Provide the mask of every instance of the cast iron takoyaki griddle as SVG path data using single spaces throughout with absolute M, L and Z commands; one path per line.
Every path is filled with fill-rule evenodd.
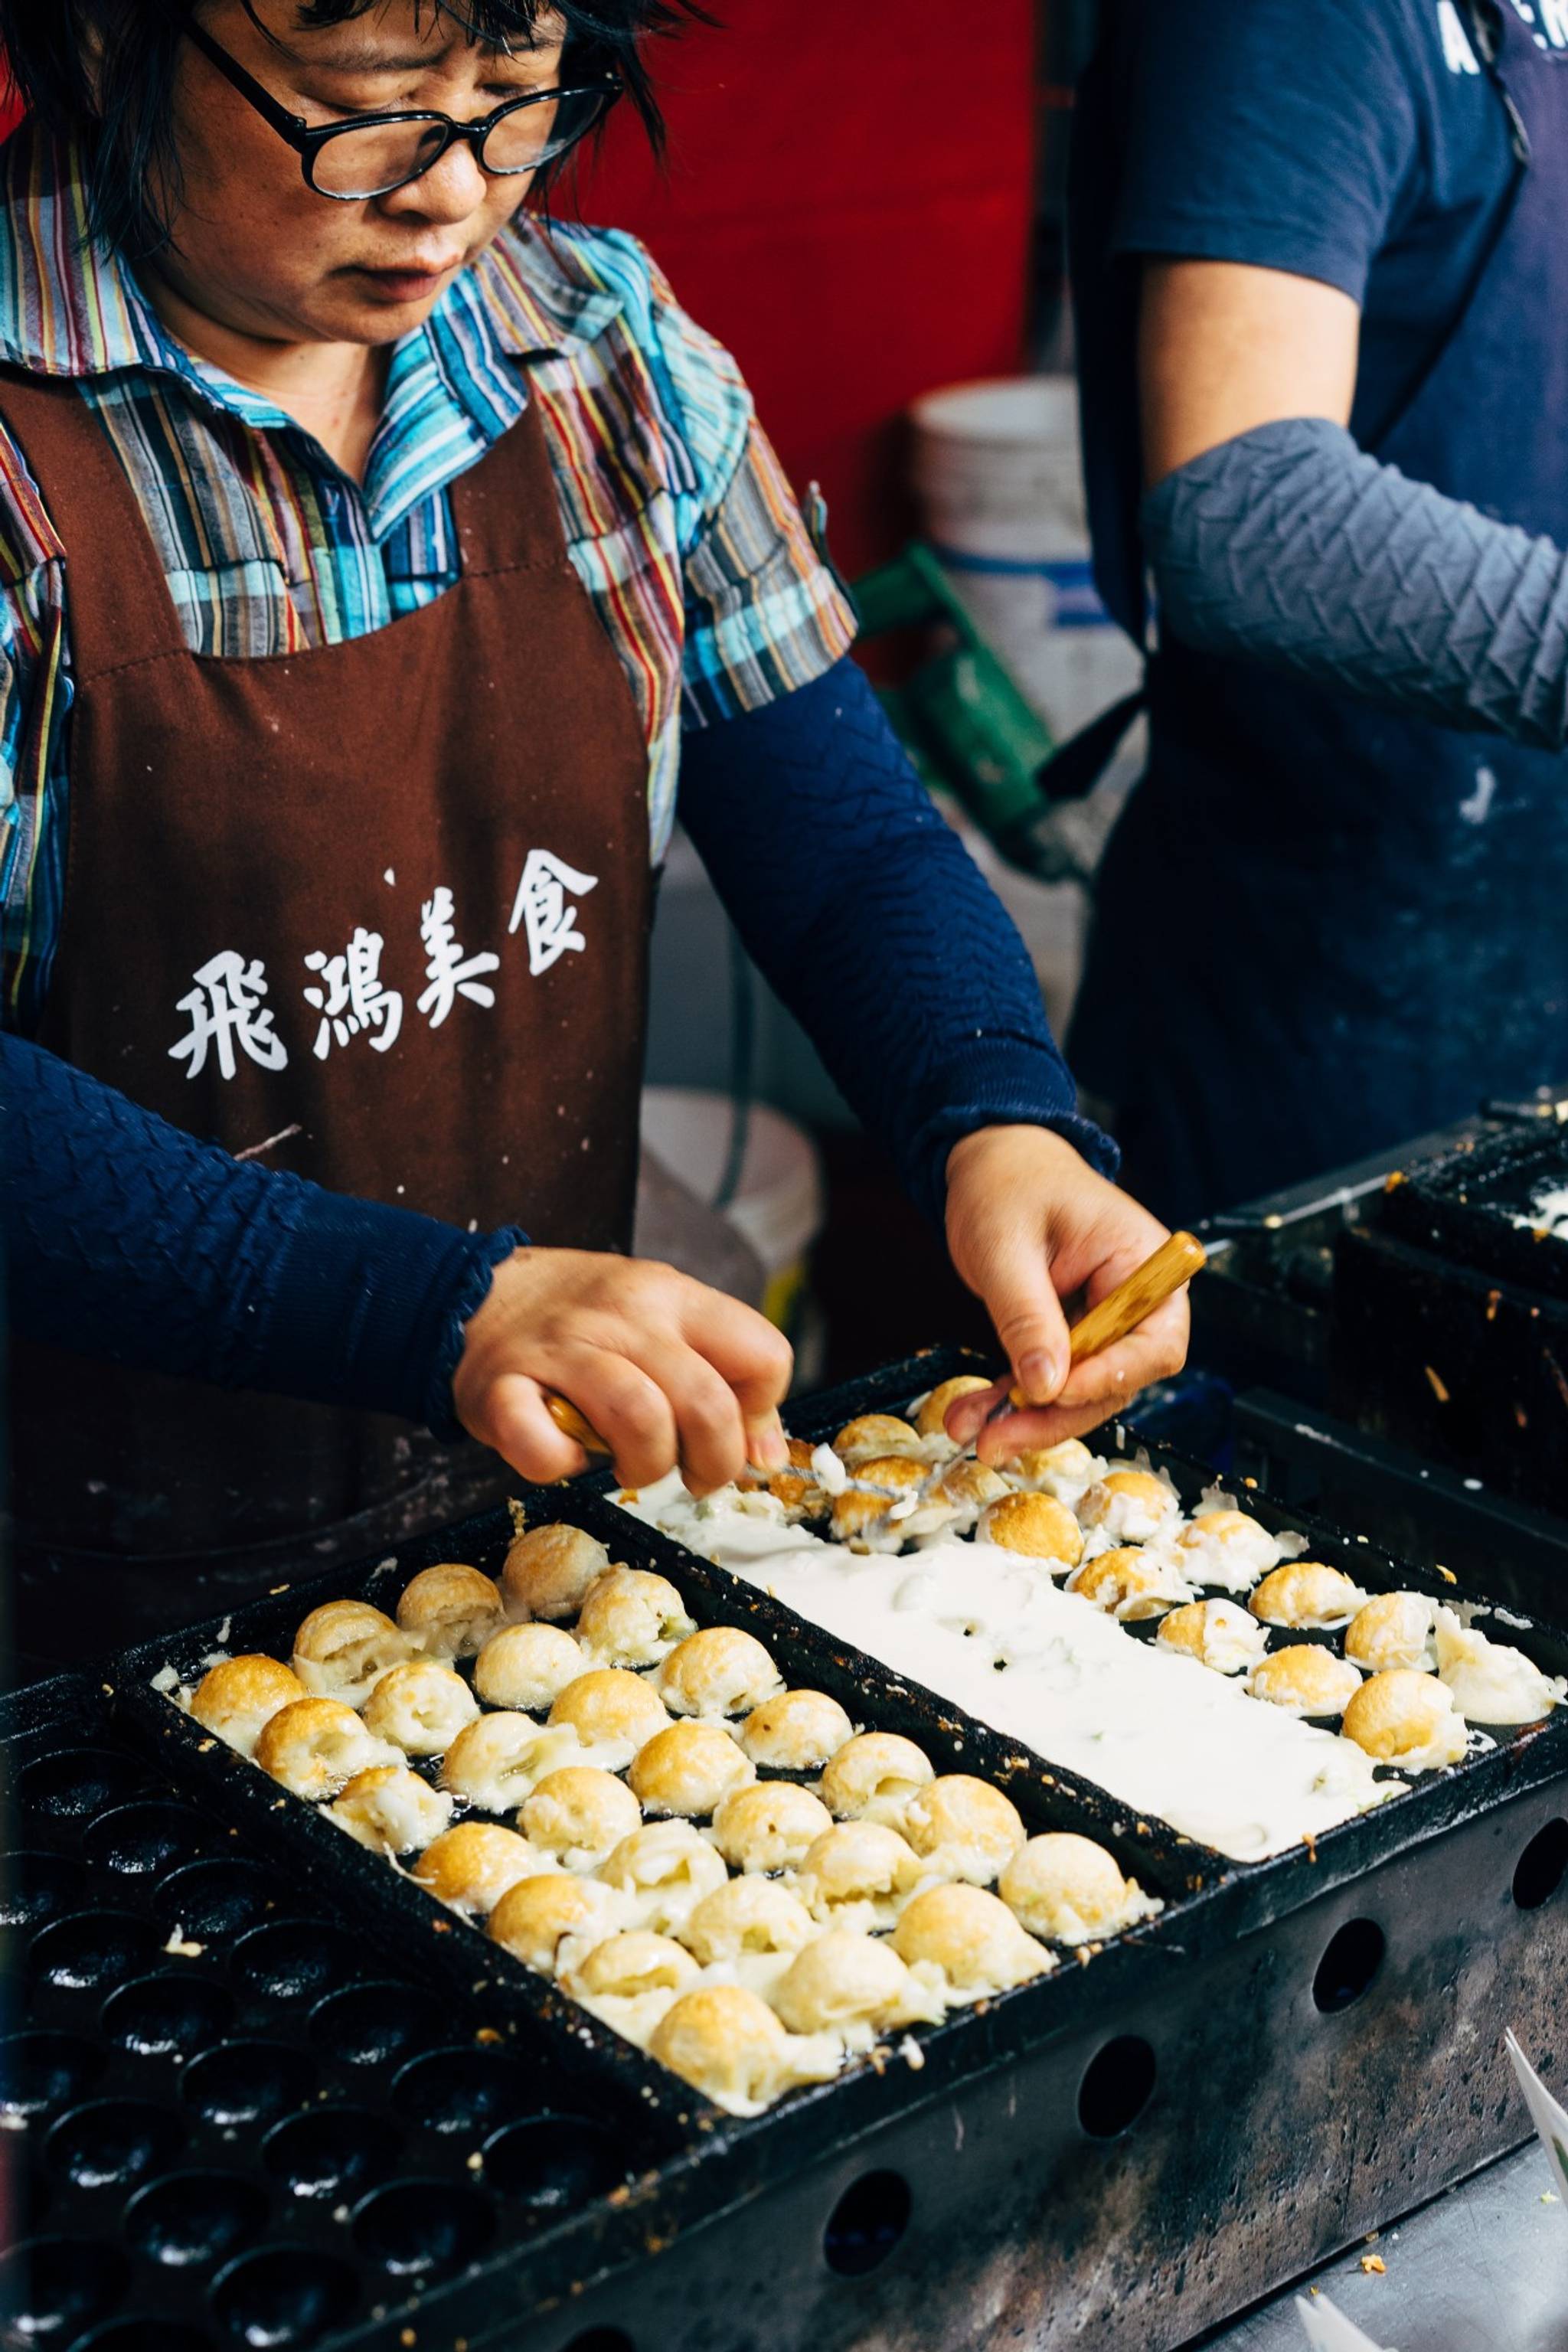
M 106 2352 L 190 2352 L 215 2344 L 292 2345 L 351 2339 L 384 2320 L 380 2340 L 399 2341 L 392 2314 L 473 2263 L 530 2250 L 532 2275 L 564 2289 L 592 2258 L 585 2242 L 623 2229 L 637 2181 L 679 2145 L 665 2120 L 559 2036 L 489 2026 L 484 2002 L 394 1951 L 375 1923 L 254 1842 L 205 1788 L 127 1739 L 103 1687 L 76 1675 L 37 1685 L 5 1703 L 0 1733 L 13 1805 L 2 1902 L 15 1986 L 0 2059 L 0 2098 L 18 2187 L 0 2318 L 6 2344 L 101 2345 Z
M 1411 1164 L 1377 1203 L 1377 1221 L 1384 1229 L 1460 1266 L 1563 1300 L 1568 1300 L 1568 1240 L 1544 1233 L 1533 1215 L 1535 1195 L 1542 1186 L 1568 1186 L 1568 1135 L 1553 1121 L 1525 1121 Z
M 29 2186 L 20 2343 L 96 2352 L 220 2352 L 235 2343 L 611 2352 L 971 2352 L 977 2327 L 1042 2352 L 1165 2352 L 1526 2136 L 1500 2045 L 1506 2024 L 1544 2055 L 1568 1955 L 1568 1717 L 1513 1738 L 1304 1848 L 1243 1869 L 1112 1803 L 634 1521 L 588 1484 L 527 1496 L 530 1521 L 568 1517 L 677 1582 L 698 1622 L 749 1624 L 790 1679 L 833 1691 L 858 1721 L 916 1737 L 940 1769 L 970 1769 L 1005 1786 L 1028 1822 L 1100 1838 L 1167 1908 L 1091 1958 L 915 2035 L 910 2048 L 740 2123 L 719 2113 L 198 1727 L 151 1685 L 165 1661 L 188 1681 L 215 1647 L 288 1654 L 294 1625 L 318 1600 L 363 1593 L 386 1606 L 418 1569 L 444 1557 L 496 1568 L 511 1530 L 501 1514 L 403 1548 L 395 1555 L 20 1695 L 0 1715 L 19 1790 L 18 1843 L 38 1858 L 11 1894 L 24 2007 L 5 2076 Z M 973 1360 L 949 1350 L 898 1366 L 793 1412 L 806 1435 L 910 1398 Z M 1453 1589 L 1310 1526 L 1311 1549 L 1372 1588 Z M 1568 1642 L 1540 1625 L 1506 1635 L 1562 1673 Z M 1208 1475 L 1154 1449 L 1190 1504 Z M 1301 1522 L 1252 1494 L 1247 1503 L 1272 1528 Z
M 1329 1388 L 1330 1409 L 1368 1433 L 1479 1481 L 1489 1491 L 1562 1514 L 1568 1496 L 1568 1241 L 1528 1222 L 1540 1187 L 1568 1183 L 1568 1137 L 1554 1121 L 1521 1123 L 1410 1163 L 1336 1240 Z M 1566 1613 L 1550 1584 L 1540 1596 L 1550 1614 Z

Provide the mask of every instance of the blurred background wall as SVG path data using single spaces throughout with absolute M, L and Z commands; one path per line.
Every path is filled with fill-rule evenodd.
M 1037 180 L 1035 0 L 994 0 L 963 12 L 927 0 L 870 0 L 805 9 L 788 0 L 720 0 L 721 27 L 694 29 L 663 51 L 659 71 L 671 129 L 667 174 L 660 178 L 629 119 L 614 124 L 598 166 L 584 173 L 578 195 L 584 217 L 630 226 L 647 240 L 693 314 L 735 351 L 796 488 L 818 479 L 829 502 L 836 556 L 851 574 L 894 550 L 914 525 L 904 475 L 903 412 L 919 394 L 958 378 L 1011 373 L 1025 357 Z

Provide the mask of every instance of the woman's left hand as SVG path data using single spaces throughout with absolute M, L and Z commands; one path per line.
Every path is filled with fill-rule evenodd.
M 1178 1370 L 1185 1360 L 1190 1322 L 1184 1288 L 1119 1344 L 1071 1367 L 1062 1300 L 1080 1291 L 1091 1306 L 1132 1273 L 1166 1238 L 1166 1229 L 1134 1200 L 1097 1173 L 1067 1140 L 1047 1129 L 1020 1125 L 984 1129 L 960 1140 L 949 1157 L 946 1231 L 954 1268 L 985 1306 L 1031 1410 L 1009 1414 L 981 1433 L 979 1451 L 993 1462 L 1088 1431 L 1123 1408 L 1139 1390 Z M 1005 1381 L 994 1390 L 964 1397 L 951 1410 L 948 1432 L 958 1442 L 972 1443 L 1011 1384 Z

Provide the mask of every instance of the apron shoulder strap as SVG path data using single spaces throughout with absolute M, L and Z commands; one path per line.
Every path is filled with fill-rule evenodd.
M 461 545 L 466 579 L 520 569 L 539 569 L 561 563 L 566 556 L 565 534 L 538 393 L 532 392 L 521 416 L 469 470 L 456 479 L 451 488 L 453 513 Z
M 1518 167 L 1528 170 L 1534 159 L 1528 129 L 1499 66 L 1501 28 L 1500 0 L 1461 0 L 1471 45 L 1502 105 L 1509 124 L 1510 139 Z
M 65 550 L 73 672 L 80 682 L 104 671 L 186 650 L 175 607 L 135 494 L 105 430 L 71 378 L 44 378 L 8 371 L 0 374 L 0 419 L 10 431 L 38 488 L 45 508 Z

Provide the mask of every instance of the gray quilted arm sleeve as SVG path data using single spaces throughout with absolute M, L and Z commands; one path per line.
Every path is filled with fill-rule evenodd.
M 1203 455 L 1161 482 L 1142 502 L 1143 541 L 1159 595 L 1162 630 L 1201 651 L 1246 656 L 1402 713 L 1458 729 L 1497 732 L 1526 746 L 1562 751 L 1568 728 L 1568 556 L 1552 541 L 1495 520 L 1365 455 L 1347 431 L 1323 419 L 1272 422 Z

